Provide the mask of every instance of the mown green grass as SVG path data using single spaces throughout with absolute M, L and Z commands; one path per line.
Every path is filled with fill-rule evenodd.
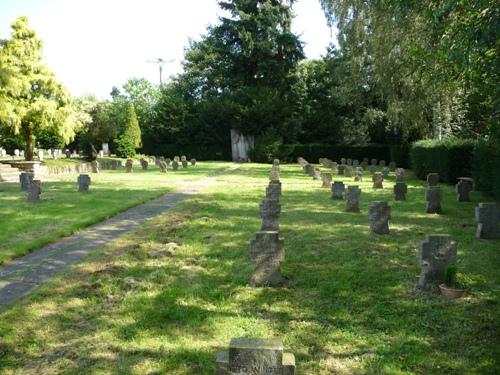
M 361 183 L 362 193 L 361 213 L 344 213 L 344 202 L 331 200 L 329 191 L 302 173 L 298 165 L 281 166 L 283 187 L 281 229 L 286 255 L 281 271 L 290 279 L 284 288 L 252 288 L 248 286 L 252 268 L 249 252 L 249 241 L 260 226 L 258 205 L 263 197 L 270 166 L 250 164 L 220 179 L 221 184 L 181 205 L 135 232 L 110 244 L 87 262 L 49 284 L 16 306 L 0 314 L 0 374 L 214 374 L 216 352 L 226 347 L 232 337 L 283 337 L 286 349 L 296 354 L 297 374 L 498 374 L 500 353 L 499 321 L 500 267 L 499 241 L 486 241 L 474 239 L 473 207 L 484 198 L 475 193 L 471 203 L 456 203 L 452 188 L 444 187 L 444 215 L 424 214 L 423 183 L 409 180 L 408 202 L 393 202 L 392 180 L 380 191 L 373 191 L 369 182 Z M 431 233 L 448 233 L 458 242 L 460 268 L 468 282 L 470 293 L 466 299 L 450 302 L 435 294 L 416 291 L 414 287 L 419 271 L 417 260 L 419 242 Z M 391 234 L 386 237 L 369 234 L 367 209 L 370 201 L 387 199 L 392 207 Z M 178 249 L 168 249 L 171 242 L 179 244 Z
M 77 174 L 65 175 L 58 177 L 50 176 L 48 181 L 42 183 L 42 201 L 34 204 L 26 201 L 27 193 L 20 190 L 19 184 L 0 184 L 0 206 L 0 265 L 70 233 L 103 220 L 129 208 L 166 193 L 181 183 L 223 170 L 229 163 L 203 162 L 184 170 L 180 168 L 177 172 L 169 171 L 163 175 L 154 166 L 145 171 L 136 166 L 133 173 L 126 173 L 124 169 L 113 171 L 102 171 L 98 174 L 91 174 L 92 181 L 89 193 L 78 193 Z

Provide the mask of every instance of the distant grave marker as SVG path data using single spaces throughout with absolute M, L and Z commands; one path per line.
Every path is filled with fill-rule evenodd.
M 391 217 L 391 208 L 387 202 L 380 201 L 376 201 L 371 204 L 369 209 L 370 227 L 371 232 L 375 234 L 379 234 L 383 235 L 385 234 L 389 234 L 389 228 L 388 224 Z
M 80 174 L 77 179 L 78 189 L 79 192 L 87 192 L 91 183 L 91 179 L 89 175 L 85 174 Z
M 498 208 L 496 203 L 492 202 L 485 203 L 480 203 L 475 209 L 475 217 L 478 223 L 478 226 L 476 232 L 476 237 L 482 239 L 500 239 L 500 229 L 499 224 L 500 212 Z

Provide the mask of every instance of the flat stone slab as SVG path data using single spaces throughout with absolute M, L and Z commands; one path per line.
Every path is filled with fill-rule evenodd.
M 67 270 L 70 266 L 79 262 L 85 257 L 118 237 L 142 225 L 145 221 L 165 212 L 181 201 L 188 199 L 202 190 L 217 183 L 217 175 L 229 173 L 240 167 L 238 163 L 213 176 L 189 182 L 188 184 L 151 201 L 134 207 L 98 224 L 89 227 L 71 236 L 54 243 L 16 260 L 0 268 L 0 308 L 14 303 L 41 285 L 47 282 L 55 276 Z

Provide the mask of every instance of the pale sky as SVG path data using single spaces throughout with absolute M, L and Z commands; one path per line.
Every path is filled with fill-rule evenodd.
M 189 38 L 197 40 L 209 24 L 216 24 L 221 13 L 216 0 L 0 0 L 0 39 L 10 38 L 10 23 L 21 14 L 27 16 L 30 25 L 44 41 L 44 60 L 73 95 L 92 94 L 107 99 L 113 86 L 121 87 L 129 77 L 142 77 L 159 84 L 159 70 L 157 64 L 147 62 L 159 59 L 175 59 L 174 63 L 164 64 L 164 77 L 181 72 L 181 63 Z M 301 36 L 301 40 L 305 43 L 305 53 L 308 58 L 317 58 L 326 53 L 326 47 L 336 39 L 328 27 L 319 4 L 319 0 L 298 0 L 294 6 L 295 19 L 293 25 L 293 31 Z

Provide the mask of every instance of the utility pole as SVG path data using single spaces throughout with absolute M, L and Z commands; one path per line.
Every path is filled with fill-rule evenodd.
M 158 64 L 159 69 L 160 85 L 164 84 L 163 83 L 162 76 L 163 69 L 163 65 L 167 63 L 174 63 L 175 61 L 175 59 L 168 59 L 158 58 L 155 60 L 148 60 L 147 63 L 153 63 Z

